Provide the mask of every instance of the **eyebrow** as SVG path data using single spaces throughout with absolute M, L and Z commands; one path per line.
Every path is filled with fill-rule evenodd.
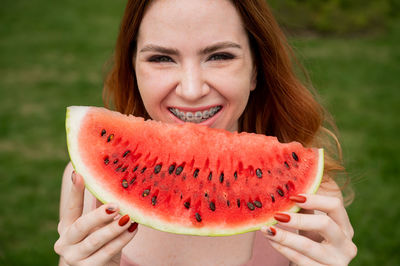
M 158 45 L 151 44 L 147 45 L 140 50 L 141 54 L 143 52 L 157 52 L 165 54 L 176 55 L 180 54 L 179 53 L 179 51 L 177 49 L 160 46 Z
M 200 50 L 199 54 L 203 54 L 201 55 L 212 53 L 221 49 L 230 48 L 242 49 L 242 48 L 239 44 L 232 42 L 218 42 L 218 43 L 208 46 L 201 50 Z M 173 48 L 165 47 L 157 45 L 151 44 L 145 46 L 140 50 L 141 54 L 143 52 L 158 52 L 163 54 L 174 55 L 179 55 L 179 51 L 177 49 Z
M 212 53 L 221 49 L 230 48 L 242 49 L 242 48 L 239 44 L 232 42 L 219 42 L 210 46 L 206 47 L 200 51 L 200 54 L 207 54 Z

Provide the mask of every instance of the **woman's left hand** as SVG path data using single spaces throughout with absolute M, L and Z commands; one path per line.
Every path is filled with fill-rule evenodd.
M 336 197 L 319 195 L 301 195 L 290 198 L 297 202 L 298 206 L 306 210 L 311 210 L 314 214 L 296 213 L 276 213 L 275 218 L 279 224 L 291 229 L 295 229 L 305 231 L 305 235 L 290 232 L 281 228 L 273 227 L 265 227 L 261 229 L 265 236 L 271 240 L 271 245 L 282 254 L 295 264 L 302 265 L 347 265 L 357 255 L 357 247 L 352 241 L 354 232 L 343 204 L 342 200 Z M 311 233 L 317 233 L 322 237 L 322 241 L 316 241 L 306 236 Z M 315 214 L 314 210 L 319 211 Z

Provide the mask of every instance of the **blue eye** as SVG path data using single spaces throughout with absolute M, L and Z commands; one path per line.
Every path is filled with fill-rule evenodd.
M 227 53 L 216 53 L 218 54 L 214 54 L 210 56 L 208 60 L 210 61 L 214 61 L 227 60 L 234 59 L 235 57 L 234 55 Z
M 151 56 L 148 60 L 150 62 L 162 63 L 165 62 L 174 62 L 171 57 L 162 55 L 153 55 L 155 56 Z

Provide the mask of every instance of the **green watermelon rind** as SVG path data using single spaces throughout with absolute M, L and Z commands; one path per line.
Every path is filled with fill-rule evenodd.
M 119 202 L 123 199 L 118 199 L 114 194 L 108 191 L 98 183 L 84 163 L 79 153 L 79 146 L 72 140 L 76 140 L 82 120 L 91 107 L 67 107 L 66 122 L 67 142 L 68 150 L 74 170 L 84 178 L 86 188 L 100 201 L 105 204 L 111 202 Z M 200 228 L 194 227 L 182 227 L 182 224 L 177 225 L 163 222 L 162 218 L 159 219 L 154 216 L 148 218 L 139 209 L 131 208 L 127 205 L 121 204 L 120 211 L 121 215 L 128 214 L 135 221 L 143 225 L 162 231 L 178 234 L 212 236 L 224 236 L 240 234 L 255 231 L 260 229 L 264 226 L 270 226 L 278 223 L 273 217 L 270 219 L 261 223 L 238 227 L 229 228 L 229 225 L 223 225 L 219 228 L 208 228 L 204 226 Z M 323 149 L 318 149 L 318 166 L 314 181 L 303 194 L 315 194 L 319 187 L 323 176 L 324 168 L 324 153 Z M 294 203 L 290 209 L 279 211 L 292 212 L 297 212 L 301 209 Z M 97 191 L 102 191 L 100 195 Z

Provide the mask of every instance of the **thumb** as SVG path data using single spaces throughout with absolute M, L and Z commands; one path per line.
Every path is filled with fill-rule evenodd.
M 77 220 L 82 214 L 83 209 L 84 197 L 84 189 L 85 187 L 83 178 L 77 173 L 74 170 L 71 175 L 71 179 L 72 185 L 69 194 L 67 198 L 66 211 L 63 216 L 63 226 L 67 227 Z

